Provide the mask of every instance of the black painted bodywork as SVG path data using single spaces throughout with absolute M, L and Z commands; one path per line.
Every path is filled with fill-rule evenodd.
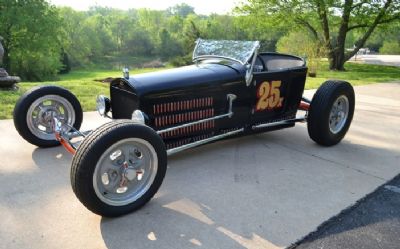
M 297 57 L 272 53 L 263 53 L 258 56 L 256 63 L 257 72 L 253 72 L 253 82 L 247 87 L 245 81 L 246 67 L 238 63 L 224 60 L 210 60 L 189 66 L 133 76 L 128 79 L 122 78 L 115 79 L 110 86 L 112 114 L 114 119 L 130 119 L 134 110 L 138 109 L 145 113 L 146 123 L 155 130 L 159 130 L 210 117 L 227 113 L 229 107 L 227 98 L 227 94 L 234 94 L 238 97 L 233 103 L 233 109 L 234 115 L 230 118 L 225 118 L 172 132 L 162 135 L 167 147 L 171 148 L 237 129 L 244 128 L 248 131 L 255 132 L 264 132 L 265 130 L 254 131 L 250 129 L 252 125 L 287 119 L 295 118 L 300 103 L 304 88 L 307 69 L 303 60 Z M 283 98 L 282 106 L 278 108 L 256 111 L 260 83 L 273 81 L 281 81 L 280 93 Z M 273 130 L 293 126 L 295 123 L 272 127 L 267 130 Z M 286 58 L 289 66 L 284 68 L 285 62 Z M 278 69 L 270 65 L 280 65 Z

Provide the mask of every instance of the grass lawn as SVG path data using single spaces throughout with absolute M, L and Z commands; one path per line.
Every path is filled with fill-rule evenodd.
M 316 78 L 307 77 L 305 89 L 315 89 L 319 87 L 323 82 L 329 79 L 337 79 L 349 81 L 353 86 L 360 85 L 375 83 L 387 82 L 400 81 L 400 67 L 389 66 L 375 65 L 354 63 L 350 62 L 345 64 L 346 72 L 332 71 L 328 71 L 328 62 L 321 62 L 320 68 L 318 72 Z
M 91 111 L 95 110 L 95 97 L 99 94 L 109 94 L 108 84 L 94 81 L 96 79 L 103 79 L 109 77 L 118 77 L 122 75 L 121 71 L 87 70 L 77 70 L 65 75 L 61 75 L 59 81 L 49 82 L 27 82 L 19 83 L 20 90 L 16 91 L 0 91 L 0 119 L 7 119 L 12 118 L 12 112 L 15 104 L 20 95 L 29 89 L 35 86 L 49 84 L 62 86 L 73 92 L 78 98 L 82 106 L 84 111 Z M 354 85 L 370 84 L 372 83 L 398 81 L 400 80 L 400 68 L 397 67 L 348 63 L 346 65 L 347 72 L 333 72 L 328 70 L 328 66 L 326 62 L 322 62 L 321 68 L 317 73 L 317 77 L 313 78 L 307 77 L 306 89 L 318 88 L 320 84 L 329 79 L 340 79 L 349 81 Z M 152 71 L 156 69 L 139 69 L 130 71 L 130 75 Z
M 111 71 L 92 70 L 88 71 L 82 70 L 77 70 L 65 75 L 60 75 L 60 81 L 42 82 L 27 82 L 19 83 L 19 91 L 0 91 L 0 119 L 8 119 L 12 118 L 12 113 L 16 102 L 21 95 L 32 87 L 42 85 L 56 85 L 61 86 L 69 90 L 76 95 L 80 102 L 84 111 L 94 111 L 96 105 L 95 100 L 97 95 L 102 94 L 109 95 L 109 87 L 107 83 L 97 82 L 96 79 L 100 80 L 109 77 L 121 77 L 123 73 L 119 70 Z M 130 71 L 130 74 L 135 74 L 153 71 L 156 69 L 138 69 Z

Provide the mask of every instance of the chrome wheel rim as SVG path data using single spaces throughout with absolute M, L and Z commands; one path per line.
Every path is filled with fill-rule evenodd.
M 61 122 L 72 126 L 75 122 L 75 112 L 73 107 L 71 103 L 66 99 L 58 95 L 46 95 L 34 101 L 30 106 L 27 113 L 26 119 L 28 128 L 32 134 L 41 139 L 46 140 L 53 140 L 55 139 L 54 135 L 53 118 L 57 118 Z
M 330 130 L 333 134 L 337 134 L 338 133 L 342 130 L 345 125 L 348 118 L 349 110 L 349 102 L 348 98 L 344 95 L 340 95 L 335 101 L 331 109 L 329 117 L 329 126 Z
M 153 146 L 148 142 L 139 138 L 129 138 L 120 141 L 114 144 L 103 153 L 96 165 L 93 177 L 93 187 L 98 198 L 103 202 L 109 205 L 116 206 L 121 206 L 130 204 L 142 197 L 150 188 L 156 176 L 158 167 L 158 161 L 157 154 Z

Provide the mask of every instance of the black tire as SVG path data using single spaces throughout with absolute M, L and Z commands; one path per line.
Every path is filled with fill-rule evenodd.
M 167 165 L 167 155 L 165 145 L 160 136 L 153 130 L 147 126 L 128 120 L 118 120 L 103 125 L 93 132 L 82 142 L 73 158 L 70 177 L 72 188 L 75 194 L 82 204 L 91 211 L 99 215 L 107 217 L 114 217 L 126 214 L 135 211 L 147 203 L 155 194 L 161 185 L 166 173 Z M 123 205 L 111 205 L 101 200 L 96 193 L 94 185 L 93 178 L 99 160 L 106 151 L 112 146 L 122 140 L 133 138 L 142 139 L 149 143 L 153 148 L 157 155 L 158 164 L 154 179 L 149 188 L 134 201 Z
M 28 142 L 39 147 L 49 147 L 58 146 L 60 143 L 55 139 L 43 139 L 37 136 L 30 130 L 27 122 L 28 118 L 28 111 L 32 104 L 38 99 L 46 96 L 53 95 L 60 96 L 71 104 L 75 115 L 75 120 L 73 124 L 71 124 L 74 128 L 79 130 L 82 122 L 83 114 L 81 106 L 78 100 L 72 93 L 65 89 L 57 86 L 38 86 L 40 87 L 35 87 L 23 94 L 17 102 L 14 109 L 13 114 L 14 125 L 19 134 Z
M 343 81 L 325 81 L 319 88 L 315 94 L 310 105 L 308 116 L 308 133 L 311 139 L 317 143 L 324 146 L 331 146 L 340 142 L 346 134 L 351 124 L 354 112 L 355 102 L 355 97 L 354 90 L 350 83 Z M 332 131 L 329 124 L 330 120 L 330 113 L 333 105 L 337 99 L 342 96 L 345 96 L 348 101 L 348 112 L 347 119 L 342 127 L 334 133 Z

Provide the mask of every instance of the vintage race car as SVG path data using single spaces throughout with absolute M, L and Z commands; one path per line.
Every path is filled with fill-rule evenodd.
M 185 150 L 217 140 L 238 135 L 257 133 L 292 127 L 298 122 L 307 122 L 309 137 L 317 143 L 324 146 L 334 145 L 342 140 L 349 128 L 353 117 L 355 101 L 354 90 L 348 82 L 340 81 L 326 81 L 317 91 L 311 101 L 303 97 L 307 68 L 305 61 L 298 57 L 276 53 L 259 53 L 259 41 L 223 41 L 199 39 L 193 53 L 194 65 L 157 72 L 130 76 L 125 68 L 123 77 L 115 79 L 110 83 L 110 98 L 103 96 L 97 96 L 97 107 L 99 114 L 113 120 L 92 131 L 79 131 L 82 120 L 82 110 L 79 102 L 73 94 L 62 88 L 54 86 L 44 86 L 32 89 L 21 97 L 14 109 L 14 124 L 20 135 L 29 142 L 40 147 L 49 147 L 61 144 L 73 155 L 70 177 L 72 188 L 78 199 L 90 210 L 102 216 L 119 216 L 138 209 L 150 200 L 160 187 L 167 169 L 167 156 Z

